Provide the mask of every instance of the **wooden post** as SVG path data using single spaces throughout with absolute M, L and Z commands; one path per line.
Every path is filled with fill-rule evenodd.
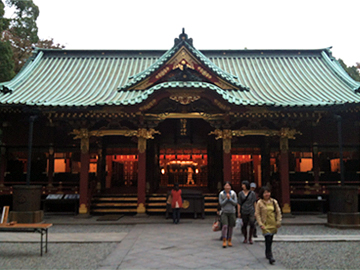
M 98 193 L 100 192 L 102 188 L 103 176 L 105 175 L 104 172 L 102 164 L 103 164 L 102 149 L 100 148 L 98 149 L 97 162 L 97 173 L 96 171 L 97 179 L 96 190 Z
M 146 200 L 146 149 L 147 139 L 154 139 L 153 134 L 157 133 L 157 134 L 161 133 L 152 129 L 148 130 L 144 128 L 139 128 L 135 134 L 138 138 L 138 194 L 138 202 L 137 211 L 138 215 L 142 215 L 145 214 L 146 210 L 145 204 Z M 133 135 L 131 132 L 130 134 L 126 136 Z
M 104 190 L 106 187 L 106 174 L 107 156 L 107 150 L 106 146 L 102 145 L 101 158 L 100 167 L 101 167 L 100 171 L 101 169 L 101 190 Z
M 226 129 L 224 130 L 223 131 L 223 176 L 224 182 L 229 182 L 231 183 L 232 178 L 231 150 L 231 138 L 232 140 L 231 130 Z
M 112 157 L 114 156 L 110 155 L 106 155 L 105 161 L 106 159 L 106 165 L 105 165 L 107 168 L 107 174 L 105 178 L 106 179 L 105 182 L 105 187 L 106 189 L 111 188 L 111 184 L 112 170 L 113 170 L 112 165 Z
M 30 185 L 31 175 L 32 152 L 33 138 L 33 134 L 34 122 L 37 117 L 38 116 L 30 116 L 29 121 L 29 128 L 28 147 L 28 151 L 27 168 L 26 181 L 26 185 Z
M 320 189 L 319 181 L 320 167 L 319 156 L 318 149 L 318 145 L 319 144 L 315 143 L 313 145 L 313 167 L 314 179 L 315 187 L 317 190 Z
M 84 128 L 80 130 L 81 138 L 80 136 L 81 142 L 81 156 L 80 160 L 81 164 L 80 175 L 80 192 L 79 206 L 80 204 L 79 210 L 79 214 L 89 214 L 88 195 L 88 189 L 89 167 L 90 160 L 89 147 L 89 133 L 87 129 Z
M 140 214 L 145 214 L 146 210 L 145 206 L 146 196 L 146 138 L 142 137 L 138 137 L 138 179 L 137 186 L 138 196 L 138 200 L 137 213 Z
M 254 177 L 254 181 L 258 187 L 261 186 L 261 174 L 260 157 L 259 155 L 253 155 L 253 163 Z
M 54 155 L 54 149 L 52 146 L 49 148 L 48 165 L 48 188 L 52 188 L 53 187 L 54 171 L 54 160 L 55 162 Z
M 261 186 L 264 186 L 270 183 L 270 173 L 271 169 L 270 164 L 270 146 L 269 137 L 264 137 L 264 141 L 262 146 L 261 149 L 261 182 L 262 180 Z
M 290 196 L 289 175 L 289 156 L 288 137 L 286 136 L 281 136 L 280 139 L 280 171 L 281 193 L 281 197 L 282 201 L 281 204 L 282 208 L 282 212 L 285 214 L 289 214 L 291 213 L 290 202 Z

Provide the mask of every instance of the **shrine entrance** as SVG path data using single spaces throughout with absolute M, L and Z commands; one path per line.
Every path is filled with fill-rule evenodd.
M 206 149 L 191 148 L 189 149 L 160 149 L 160 157 L 159 164 L 161 173 L 160 176 L 160 187 L 167 187 L 172 186 L 176 183 L 184 187 L 206 187 L 208 183 L 208 162 L 207 153 Z

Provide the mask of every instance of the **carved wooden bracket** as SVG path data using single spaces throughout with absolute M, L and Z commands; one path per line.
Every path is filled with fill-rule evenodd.
M 156 129 L 150 129 L 148 130 L 144 128 L 139 128 L 136 132 L 136 133 L 130 135 L 130 133 L 128 136 L 134 136 L 138 137 L 138 149 L 140 153 L 144 153 L 146 150 L 146 143 L 147 139 L 154 139 L 153 135 L 156 134 L 160 134 L 160 132 L 155 130 Z M 126 136 L 128 135 L 124 135 Z
M 302 134 L 301 132 L 294 130 L 296 129 L 285 128 L 281 128 L 280 133 L 279 131 L 279 136 L 282 138 L 295 139 L 295 135 L 297 134 L 301 135 Z
M 215 137 L 216 140 L 221 139 L 223 139 L 223 151 L 228 154 L 231 150 L 231 144 L 232 134 L 232 130 L 228 129 L 221 130 L 217 129 L 216 130 L 209 133 L 209 135 L 213 134 L 217 137 Z
M 85 154 L 89 152 L 89 139 L 92 135 L 91 132 L 87 131 L 89 130 L 85 128 L 81 128 L 83 129 L 77 130 L 75 129 L 70 133 L 75 135 L 74 139 L 80 139 L 81 141 L 81 153 Z
M 286 128 L 282 128 L 279 132 L 279 130 L 237 130 L 223 129 L 225 130 L 216 129 L 208 134 L 211 135 L 216 135 L 215 140 L 223 139 L 223 148 L 226 153 L 229 153 L 231 149 L 231 141 L 232 137 L 253 136 L 257 135 L 264 136 L 280 136 L 280 150 L 284 151 L 288 151 L 288 139 L 295 139 L 295 134 L 303 134 L 295 129 Z
M 107 136 L 123 136 L 130 137 L 135 136 L 139 138 L 138 143 L 138 148 L 144 151 L 146 150 L 146 139 L 154 139 L 153 134 L 160 134 L 160 132 L 153 129 L 148 130 L 144 128 L 140 128 L 137 130 L 101 130 L 89 131 L 85 128 L 83 128 L 79 130 L 75 129 L 70 133 L 75 135 L 74 139 L 81 139 L 81 149 L 82 153 L 87 153 L 89 150 L 89 138 L 92 136 L 98 137 Z

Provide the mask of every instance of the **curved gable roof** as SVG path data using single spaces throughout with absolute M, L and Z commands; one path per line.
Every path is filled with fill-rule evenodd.
M 185 43 L 180 40 L 170 51 L 118 50 L 53 50 L 39 49 L 15 78 L 8 82 L 1 83 L 0 106 L 59 106 L 63 107 L 74 106 L 134 105 L 143 102 L 153 93 L 162 89 L 171 88 L 185 88 L 189 89 L 204 88 L 217 93 L 225 100 L 232 104 L 242 106 L 266 106 L 297 107 L 302 106 L 313 107 L 343 104 L 360 104 L 360 96 L 357 92 L 360 87 L 360 83 L 352 80 L 331 55 L 329 49 L 309 50 L 205 50 L 200 52 L 194 49 L 189 40 Z M 229 89 L 225 89 L 213 83 L 205 82 L 150 82 L 149 87 L 141 90 L 132 87 L 157 73 L 153 72 L 177 53 L 178 46 L 187 50 L 207 68 L 218 75 L 226 83 L 235 87 Z M 248 87 L 250 91 L 243 91 L 239 86 Z
M 183 33 L 179 35 L 179 38 L 175 40 L 174 46 L 166 52 L 150 66 L 141 72 L 130 77 L 127 84 L 119 87 L 119 90 L 143 90 L 154 86 L 160 78 L 170 71 L 176 69 L 182 61 L 186 62 L 188 66 L 194 69 L 194 63 L 200 63 L 196 71 L 200 74 L 211 76 L 206 70 L 207 69 L 225 83 L 219 83 L 215 82 L 220 88 L 224 87 L 228 89 L 239 90 L 249 90 L 249 88 L 236 81 L 237 77 L 225 71 L 217 66 L 203 54 L 192 46 L 192 39 L 188 39 L 187 34 L 185 34 L 183 28 Z M 141 85 L 145 80 L 149 80 L 145 85 Z M 154 76 L 160 72 L 161 76 Z M 167 66 L 166 70 L 161 68 Z M 152 75 L 152 82 L 149 81 Z

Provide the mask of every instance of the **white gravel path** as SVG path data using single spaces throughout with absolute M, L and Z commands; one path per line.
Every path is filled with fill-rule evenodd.
M 324 242 L 326 243 L 307 242 L 291 243 L 277 242 L 273 244 L 273 251 L 275 259 L 283 264 L 288 269 L 356 269 L 360 269 L 360 242 Z

